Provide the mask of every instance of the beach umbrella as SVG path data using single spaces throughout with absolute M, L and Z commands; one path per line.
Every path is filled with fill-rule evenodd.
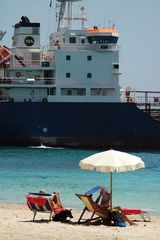
M 115 173 L 122 172 L 134 171 L 137 169 L 146 167 L 145 166 L 145 165 L 141 158 L 134 155 L 119 151 L 114 150 L 110 149 L 112 150 L 105 151 L 98 153 L 92 155 L 80 161 L 79 164 L 80 168 L 86 170 L 94 170 L 98 172 L 106 172 L 110 173 L 110 183 L 111 203 L 111 208 L 112 206 L 112 173 L 117 172 Z

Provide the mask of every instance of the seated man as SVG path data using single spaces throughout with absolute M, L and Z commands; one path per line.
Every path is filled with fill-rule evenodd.
M 95 200 L 95 204 L 97 204 L 97 207 L 106 212 L 107 210 L 108 212 L 108 210 L 111 205 L 111 193 L 109 193 L 105 187 L 101 187 L 100 190 L 100 194 L 96 201 Z M 119 213 L 125 222 L 127 222 L 131 225 L 135 225 L 134 224 L 131 220 L 128 219 L 126 215 L 122 214 L 120 208 L 119 209 L 120 213 Z
M 105 187 L 101 187 L 100 189 L 100 193 L 98 197 L 95 201 L 95 206 L 96 206 L 103 211 L 108 211 L 108 209 L 110 205 L 111 199 L 111 195 L 107 190 Z
M 110 205 L 111 199 L 111 195 L 107 190 L 105 187 L 101 187 L 100 192 L 100 202 L 99 207 L 102 207 L 105 208 L 103 207 L 108 208 Z

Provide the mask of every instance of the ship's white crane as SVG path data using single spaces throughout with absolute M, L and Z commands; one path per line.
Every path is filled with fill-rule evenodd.
M 65 1 L 62 0 L 57 2 L 61 2 L 60 6 L 60 10 L 59 14 L 58 23 L 57 31 L 59 31 L 61 23 L 61 22 L 63 19 L 66 5 L 66 1 Z
M 59 30 L 61 25 L 62 20 L 64 19 L 64 15 L 66 7 L 66 2 L 68 6 L 68 8 L 67 18 L 66 19 L 68 20 L 67 27 L 69 29 L 71 28 L 72 18 L 72 3 L 74 2 L 83 1 L 81 0 L 57 0 L 57 2 L 60 2 L 60 8 L 58 21 L 58 25 L 57 30 Z

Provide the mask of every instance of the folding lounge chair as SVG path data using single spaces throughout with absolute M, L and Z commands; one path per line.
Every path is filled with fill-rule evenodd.
M 88 211 L 93 213 L 90 220 L 92 220 L 94 215 L 95 214 L 99 216 L 104 222 L 107 219 L 108 215 L 107 213 L 102 212 L 102 209 L 99 209 L 95 208 L 95 204 L 91 196 L 92 196 L 92 194 L 99 190 L 100 190 L 100 186 L 97 186 L 88 191 L 84 194 L 76 194 L 76 196 L 80 198 L 80 200 L 84 203 L 85 207 L 83 210 L 81 215 L 78 221 L 78 223 L 80 223 L 85 212 L 85 211 L 89 210 Z M 150 216 L 149 216 L 148 212 L 144 211 L 140 209 L 132 208 L 121 208 L 121 212 L 125 215 L 140 215 L 145 222 L 150 222 L 151 220 Z
M 96 186 L 98 187 L 95 187 L 84 194 L 76 194 L 77 197 L 83 202 L 85 206 L 79 219 L 78 221 L 79 225 L 86 210 L 87 211 L 88 211 L 92 213 L 90 220 L 89 218 L 90 222 L 91 222 L 91 221 L 99 218 L 103 220 L 101 221 L 105 221 L 108 217 L 108 212 L 106 208 L 106 211 L 103 210 L 96 205 L 92 198 L 92 194 L 99 190 L 100 188 L 100 186 Z M 94 215 L 96 215 L 99 217 L 94 218 L 93 219 Z
M 50 204 L 49 200 L 47 196 L 48 196 L 48 193 L 46 197 L 45 194 L 35 194 L 37 193 L 33 194 L 33 196 L 29 194 L 26 197 L 27 201 L 27 205 L 31 211 L 33 211 L 34 214 L 33 219 L 34 222 L 35 218 L 35 217 L 38 211 L 39 212 L 50 213 L 49 220 L 51 220 L 51 218 L 53 211 L 50 205 Z
M 150 222 L 151 220 L 151 219 L 148 212 L 144 211 L 140 209 L 134 208 L 121 208 L 121 212 L 125 215 L 140 215 L 144 222 Z
M 97 219 L 102 219 L 103 223 L 108 217 L 108 212 L 106 208 L 106 211 L 103 210 L 96 205 L 91 196 L 91 195 L 76 194 L 77 197 L 84 203 L 85 207 L 83 210 L 83 211 L 78 221 L 78 223 L 80 223 L 85 212 L 87 210 L 92 213 L 90 220 L 89 218 L 90 222 Z M 99 217 L 94 218 L 93 219 L 94 215 L 96 215 Z
M 67 208 L 54 208 L 53 210 L 50 204 L 50 201 L 48 197 L 49 197 L 53 196 L 51 194 L 37 193 L 30 193 L 26 196 L 27 202 L 27 204 L 30 210 L 34 212 L 33 221 L 35 220 L 35 217 L 38 211 L 39 212 L 50 213 L 50 215 L 49 219 L 50 221 L 53 214 L 55 220 L 56 218 L 57 220 L 61 218 L 61 220 L 65 221 L 68 217 L 71 218 L 73 218 L 71 211 L 71 209 Z

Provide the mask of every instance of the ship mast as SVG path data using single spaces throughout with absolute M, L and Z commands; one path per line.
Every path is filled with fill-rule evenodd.
M 74 2 L 83 1 L 81 0 L 57 0 L 57 2 L 60 2 L 60 9 L 59 13 L 58 24 L 57 31 L 59 31 L 61 26 L 61 22 L 63 21 L 64 17 L 64 15 L 66 7 L 66 2 L 68 6 L 67 9 L 67 17 L 64 19 L 67 20 L 67 28 L 70 29 L 71 29 L 72 21 L 73 20 L 72 13 L 72 3 Z
M 61 30 L 60 29 L 61 22 L 63 19 L 66 5 L 66 1 L 64 0 L 60 0 L 62 1 L 56 0 L 59 2 L 61 2 L 60 6 L 60 10 L 59 14 L 58 23 L 57 31 Z

